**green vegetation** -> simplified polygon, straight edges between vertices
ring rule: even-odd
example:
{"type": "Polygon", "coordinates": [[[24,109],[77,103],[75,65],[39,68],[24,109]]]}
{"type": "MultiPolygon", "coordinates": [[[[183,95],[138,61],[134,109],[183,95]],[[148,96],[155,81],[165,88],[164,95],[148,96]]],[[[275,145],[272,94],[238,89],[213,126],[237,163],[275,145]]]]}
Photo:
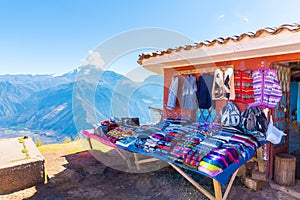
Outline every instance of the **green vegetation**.
{"type": "Polygon", "coordinates": [[[75,141],[66,143],[58,144],[46,144],[38,147],[38,148],[41,153],[54,152],[60,152],[63,154],[71,154],[87,150],[86,146],[83,143],[83,141],[79,140],[75,141]]]}
{"type": "Polygon", "coordinates": [[[65,137],[65,139],[63,143],[65,144],[68,143],[72,142],[72,139],[69,137],[65,137]]]}
{"type": "Polygon", "coordinates": [[[25,139],[24,138],[20,138],[18,139],[20,143],[24,144],[25,143],[25,139]]]}
{"type": "Polygon", "coordinates": [[[23,149],[22,152],[23,153],[28,154],[28,150],[27,149],[23,149]]]}
{"type": "Polygon", "coordinates": [[[43,145],[43,143],[39,140],[38,139],[35,143],[37,147],[39,147],[43,145]]]}
{"type": "Polygon", "coordinates": [[[25,141],[25,137],[23,138],[18,138],[20,144],[21,143],[23,146],[23,148],[21,152],[25,154],[26,154],[26,158],[24,159],[29,159],[30,157],[28,153],[28,151],[26,147],[25,141]]]}

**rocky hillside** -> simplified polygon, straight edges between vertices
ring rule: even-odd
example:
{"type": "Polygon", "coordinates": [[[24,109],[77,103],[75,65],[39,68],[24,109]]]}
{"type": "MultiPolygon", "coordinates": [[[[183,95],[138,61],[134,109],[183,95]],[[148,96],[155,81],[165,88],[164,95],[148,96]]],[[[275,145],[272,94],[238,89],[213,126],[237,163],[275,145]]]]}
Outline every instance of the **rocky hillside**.
{"type": "Polygon", "coordinates": [[[92,66],[86,66],[77,71],[71,72],[58,77],[54,77],[50,75],[35,76],[31,75],[8,75],[0,76],[0,93],[1,97],[0,104],[0,126],[7,128],[29,129],[35,132],[40,132],[51,137],[56,137],[58,141],[66,137],[75,138],[79,130],[93,127],[92,124],[111,117],[139,117],[142,123],[147,123],[151,121],[148,106],[161,107],[163,90],[162,83],[163,80],[161,76],[154,76],[147,78],[143,83],[137,83],[121,75],[111,71],[103,71],[92,66]]]}

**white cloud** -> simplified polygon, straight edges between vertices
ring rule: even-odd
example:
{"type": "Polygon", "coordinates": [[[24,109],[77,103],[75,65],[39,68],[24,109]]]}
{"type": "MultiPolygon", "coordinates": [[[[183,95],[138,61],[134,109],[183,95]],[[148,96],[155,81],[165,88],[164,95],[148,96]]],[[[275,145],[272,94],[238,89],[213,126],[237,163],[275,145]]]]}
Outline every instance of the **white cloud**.
{"type": "Polygon", "coordinates": [[[236,14],[236,18],[237,16],[238,18],[246,23],[250,22],[249,21],[249,18],[246,16],[240,14],[236,14]]]}
{"type": "Polygon", "coordinates": [[[221,15],[217,18],[221,19],[225,17],[225,15],[223,14],[221,15]]]}
{"type": "Polygon", "coordinates": [[[81,64],[82,66],[89,65],[94,65],[95,67],[104,69],[104,62],[99,52],[95,51],[89,51],[89,56],[85,59],[82,60],[82,64],[81,64]]]}

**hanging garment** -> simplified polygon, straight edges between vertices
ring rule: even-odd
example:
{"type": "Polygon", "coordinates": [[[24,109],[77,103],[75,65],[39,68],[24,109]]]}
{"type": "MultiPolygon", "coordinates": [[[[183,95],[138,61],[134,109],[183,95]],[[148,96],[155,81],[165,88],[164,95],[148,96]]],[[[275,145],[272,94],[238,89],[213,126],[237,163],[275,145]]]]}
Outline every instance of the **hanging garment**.
{"type": "Polygon", "coordinates": [[[234,82],[234,77],[233,68],[228,68],[224,69],[224,70],[220,68],[215,70],[214,77],[212,93],[212,99],[215,100],[233,100],[235,99],[234,82]]]}
{"type": "Polygon", "coordinates": [[[201,109],[207,109],[211,107],[212,101],[212,97],[211,97],[213,81],[213,75],[209,74],[203,74],[203,75],[199,77],[197,92],[197,97],[200,110],[201,109]]]}
{"type": "Polygon", "coordinates": [[[275,108],[278,102],[280,101],[282,94],[281,86],[280,86],[277,75],[277,70],[268,68],[266,69],[261,68],[255,71],[253,71],[252,76],[253,80],[254,96],[254,103],[250,104],[250,107],[257,106],[264,108],[275,108]]]}
{"type": "Polygon", "coordinates": [[[254,101],[254,92],[253,85],[252,74],[251,70],[234,70],[234,76],[235,94],[235,102],[249,103],[253,103],[254,101]]]}
{"type": "Polygon", "coordinates": [[[189,75],[185,77],[183,86],[182,91],[182,99],[181,104],[183,109],[188,110],[193,110],[197,108],[197,100],[196,93],[197,89],[196,82],[196,77],[192,75],[189,75]]]}
{"type": "Polygon", "coordinates": [[[168,93],[167,109],[173,110],[176,106],[176,102],[178,90],[178,77],[173,77],[172,80],[168,93]]]}

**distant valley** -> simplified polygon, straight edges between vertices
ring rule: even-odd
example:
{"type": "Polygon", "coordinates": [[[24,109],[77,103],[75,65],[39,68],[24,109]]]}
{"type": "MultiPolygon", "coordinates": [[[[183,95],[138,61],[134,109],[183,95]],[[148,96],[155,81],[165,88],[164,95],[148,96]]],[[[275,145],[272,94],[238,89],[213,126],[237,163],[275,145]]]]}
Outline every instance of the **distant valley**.
{"type": "Polygon", "coordinates": [[[141,123],[150,123],[153,119],[153,114],[148,108],[149,106],[161,108],[162,104],[163,90],[163,77],[159,75],[154,75],[147,78],[142,82],[135,82],[117,73],[110,71],[103,71],[100,69],[90,65],[80,67],[78,70],[58,76],[46,75],[0,75],[0,138],[26,134],[32,135],[35,139],[45,143],[61,142],[67,137],[74,139],[78,136],[78,132],[83,129],[91,129],[92,125],[102,120],[112,117],[139,117],[141,123]]]}

